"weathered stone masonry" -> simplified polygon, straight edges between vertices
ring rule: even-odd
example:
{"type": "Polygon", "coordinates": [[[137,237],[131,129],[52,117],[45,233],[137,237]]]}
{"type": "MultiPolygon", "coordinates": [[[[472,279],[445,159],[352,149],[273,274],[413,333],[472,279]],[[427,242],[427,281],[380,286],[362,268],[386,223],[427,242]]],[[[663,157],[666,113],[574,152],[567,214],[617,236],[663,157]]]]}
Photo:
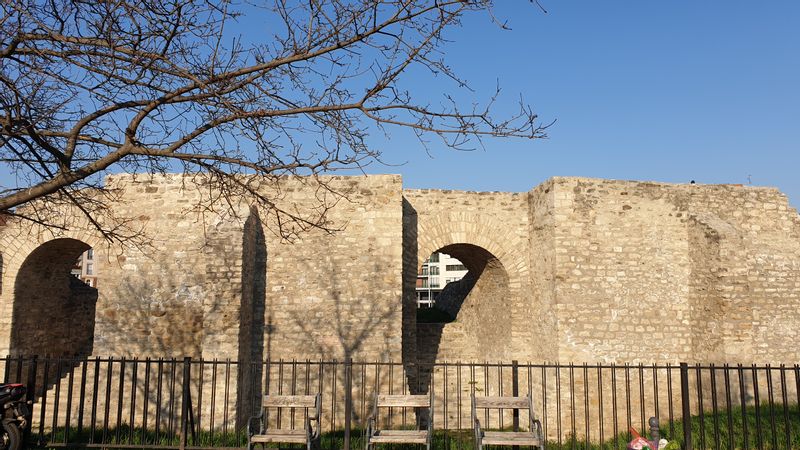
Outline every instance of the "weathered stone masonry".
{"type": "MultiPolygon", "coordinates": [[[[12,221],[0,228],[0,304],[11,313],[0,316],[0,352],[234,358],[246,361],[267,358],[352,358],[414,361],[451,360],[618,362],[793,362],[799,358],[794,345],[800,330],[800,219],[783,194],[772,188],[725,185],[685,185],[556,177],[525,193],[487,193],[403,189],[400,176],[330,177],[330,184],[348,195],[329,211],[330,226],[338,232],[309,231],[291,244],[276,237],[271,213],[242,204],[234,216],[192,213],[188,207],[210,192],[192,187],[176,175],[147,178],[118,175],[107,180],[123,192],[115,214],[136,219],[152,241],[150,248],[108,246],[86,223],[60,233],[12,221]],[[449,324],[416,324],[413,284],[420,264],[437,249],[455,255],[471,270],[461,288],[468,293],[463,300],[440,305],[457,316],[449,324]],[[93,247],[102,281],[98,292],[83,290],[63,276],[64,269],[86,248],[93,247]]],[[[301,210],[319,205],[321,192],[305,179],[287,179],[281,190],[280,205],[301,210]]]]}

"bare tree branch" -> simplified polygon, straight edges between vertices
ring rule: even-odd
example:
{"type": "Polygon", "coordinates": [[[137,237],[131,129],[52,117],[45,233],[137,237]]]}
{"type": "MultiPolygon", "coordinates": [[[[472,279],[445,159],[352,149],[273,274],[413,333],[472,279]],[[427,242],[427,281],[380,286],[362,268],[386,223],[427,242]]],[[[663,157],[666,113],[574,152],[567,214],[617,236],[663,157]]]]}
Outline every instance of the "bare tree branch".
{"type": "Polygon", "coordinates": [[[221,191],[194,208],[202,212],[232,205],[230,197],[238,194],[275,212],[277,222],[291,231],[278,233],[289,238],[310,227],[326,228],[325,207],[301,212],[273,201],[264,186],[275,192],[282,176],[313,175],[363,167],[381,156],[369,138],[373,126],[410,128],[426,143],[426,136],[437,136],[445,146],[466,150],[486,137],[542,138],[547,128],[524,102],[516,115],[496,119],[493,98],[484,105],[461,105],[447,92],[440,107],[404,88],[403,77],[411,69],[425,68],[432,76],[444,75],[454,89],[472,91],[446,63],[443,50],[446,30],[460,26],[464,14],[482,13],[495,22],[491,0],[261,0],[245,5],[224,0],[14,0],[0,4],[0,159],[16,177],[13,185],[0,186],[0,210],[56,227],[67,227],[55,206],[71,204],[110,241],[126,237],[119,223],[92,217],[107,209],[103,174],[118,170],[147,174],[183,171],[188,179],[212,185],[221,191]],[[263,24],[263,29],[238,35],[237,22],[243,18],[263,24]]]}

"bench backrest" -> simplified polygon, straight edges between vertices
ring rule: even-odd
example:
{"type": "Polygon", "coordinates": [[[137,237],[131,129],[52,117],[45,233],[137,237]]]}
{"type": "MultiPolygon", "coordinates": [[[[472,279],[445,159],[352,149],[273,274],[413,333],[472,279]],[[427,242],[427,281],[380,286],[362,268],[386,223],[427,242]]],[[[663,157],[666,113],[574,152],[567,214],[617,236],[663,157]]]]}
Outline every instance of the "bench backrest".
{"type": "Polygon", "coordinates": [[[320,394],[312,395],[274,395],[266,394],[263,398],[262,406],[265,408],[297,408],[314,409],[317,413],[321,403],[320,394]]]}
{"type": "Polygon", "coordinates": [[[531,409],[531,402],[530,397],[515,397],[493,396],[473,396],[473,407],[477,409],[531,409]]]}
{"type": "Polygon", "coordinates": [[[429,395],[377,395],[376,402],[376,407],[388,407],[429,408],[431,405],[431,400],[429,395]]]}

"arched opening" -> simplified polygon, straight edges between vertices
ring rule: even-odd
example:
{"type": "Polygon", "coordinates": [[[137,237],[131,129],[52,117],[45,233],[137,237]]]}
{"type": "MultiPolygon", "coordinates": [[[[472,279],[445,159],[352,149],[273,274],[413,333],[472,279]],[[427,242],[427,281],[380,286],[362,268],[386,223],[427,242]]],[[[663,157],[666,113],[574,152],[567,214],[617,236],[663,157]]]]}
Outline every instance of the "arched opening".
{"type": "Polygon", "coordinates": [[[95,309],[98,296],[95,259],[92,249],[86,242],[65,238],[46,242],[34,250],[21,265],[15,281],[11,336],[11,354],[18,355],[83,356],[91,354],[93,341],[95,318],[95,309]]]}
{"type": "Polygon", "coordinates": [[[452,322],[455,318],[454,314],[442,307],[436,307],[437,301],[444,306],[451,306],[453,296],[461,291],[461,281],[468,272],[466,266],[459,260],[446,253],[434,252],[422,265],[418,272],[415,289],[417,306],[417,323],[443,323],[452,322]]]}
{"type": "Polygon", "coordinates": [[[473,244],[459,243],[445,246],[433,252],[448,255],[461,263],[467,272],[458,280],[452,280],[444,286],[431,307],[446,319],[438,322],[421,320],[417,324],[417,349],[419,361],[432,362],[436,360],[500,359],[508,350],[511,342],[510,325],[509,276],[501,261],[488,250],[473,244]],[[452,333],[448,335],[448,326],[452,333]]]}

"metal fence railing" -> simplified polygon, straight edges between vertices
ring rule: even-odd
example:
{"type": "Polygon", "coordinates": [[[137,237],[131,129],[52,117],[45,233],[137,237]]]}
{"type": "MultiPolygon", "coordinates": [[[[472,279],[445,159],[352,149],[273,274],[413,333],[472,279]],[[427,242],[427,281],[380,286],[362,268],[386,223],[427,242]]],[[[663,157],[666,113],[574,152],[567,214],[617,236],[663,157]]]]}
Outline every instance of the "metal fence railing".
{"type": "MultiPolygon", "coordinates": [[[[680,442],[682,448],[745,449],[800,448],[800,365],[597,365],[493,363],[441,363],[422,365],[393,362],[316,361],[288,361],[240,362],[229,360],[126,358],[63,358],[7,357],[0,360],[5,382],[22,382],[29,386],[29,398],[34,401],[30,444],[51,447],[156,448],[240,448],[246,446],[246,421],[259,409],[261,394],[322,394],[322,448],[363,448],[363,432],[375,394],[433,394],[433,410],[421,413],[434,424],[436,449],[472,448],[471,395],[532,396],[534,413],[541,422],[549,448],[625,448],[631,426],[645,434],[649,416],[659,418],[661,435],[680,442]]],[[[515,411],[481,411],[481,422],[486,428],[509,429],[516,423],[528,424],[528,417],[515,417],[515,411]]],[[[409,427],[418,422],[417,411],[396,409],[379,418],[389,426],[409,427]]],[[[303,427],[303,413],[278,411],[269,417],[279,428],[303,427]]]]}

